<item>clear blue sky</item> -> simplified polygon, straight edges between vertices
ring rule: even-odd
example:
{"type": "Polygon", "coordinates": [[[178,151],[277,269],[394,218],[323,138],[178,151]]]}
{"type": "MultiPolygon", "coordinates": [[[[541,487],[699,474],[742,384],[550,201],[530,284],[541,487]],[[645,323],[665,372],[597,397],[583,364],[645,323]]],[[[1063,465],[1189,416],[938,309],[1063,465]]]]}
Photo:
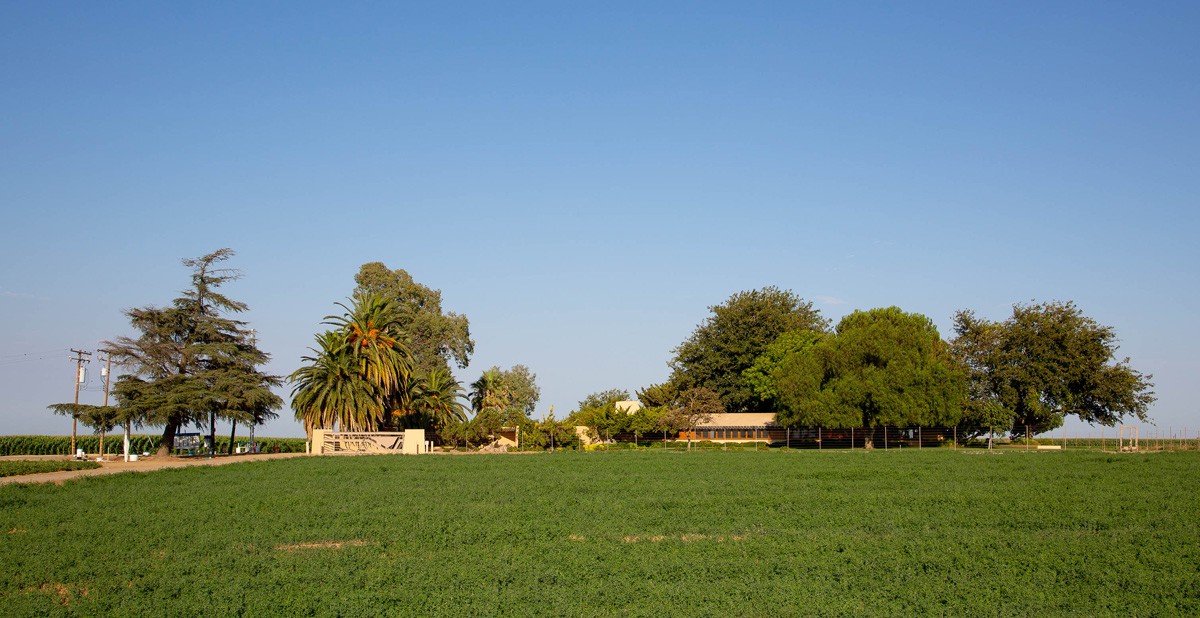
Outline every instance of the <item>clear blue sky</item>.
{"type": "MultiPolygon", "coordinates": [[[[559,419],[589,392],[615,387],[631,389],[665,379],[671,350],[730,293],[771,284],[794,290],[834,320],[855,309],[892,305],[929,315],[947,337],[953,312],[964,307],[1001,320],[1015,301],[1075,300],[1085,313],[1116,329],[1136,368],[1155,375],[1159,399],[1151,414],[1161,427],[1199,426],[1197,202],[1200,188],[1200,5],[1193,2],[633,3],[440,3],[102,3],[4,2],[0,9],[0,319],[0,433],[68,433],[70,424],[44,406],[71,399],[73,367],[65,352],[130,332],[121,309],[169,302],[189,281],[179,260],[231,246],[246,277],[227,291],[251,305],[249,316],[279,375],[293,371],[333,303],[348,296],[359,264],[379,260],[443,291],[446,308],[468,315],[478,351],[460,378],[470,382],[488,365],[528,364],[543,389],[539,415],[553,405],[559,419]]],[[[289,408],[263,434],[300,435],[289,408]]],[[[99,402],[99,370],[95,362],[84,402],[99,402]]]]}

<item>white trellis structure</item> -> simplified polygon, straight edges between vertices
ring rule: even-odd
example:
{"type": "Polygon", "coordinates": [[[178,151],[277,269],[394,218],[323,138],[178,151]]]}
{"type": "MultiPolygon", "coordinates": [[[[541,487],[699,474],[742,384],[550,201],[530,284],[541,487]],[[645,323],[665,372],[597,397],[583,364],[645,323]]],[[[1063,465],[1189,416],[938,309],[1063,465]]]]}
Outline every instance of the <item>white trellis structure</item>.
{"type": "Polygon", "coordinates": [[[1139,428],[1136,426],[1123,425],[1119,427],[1119,452],[1135,452],[1139,450],[1139,428]]]}
{"type": "Polygon", "coordinates": [[[431,446],[425,439],[424,429],[408,429],[402,432],[346,432],[314,429],[309,453],[318,455],[339,454],[420,454],[429,452],[431,446]]]}

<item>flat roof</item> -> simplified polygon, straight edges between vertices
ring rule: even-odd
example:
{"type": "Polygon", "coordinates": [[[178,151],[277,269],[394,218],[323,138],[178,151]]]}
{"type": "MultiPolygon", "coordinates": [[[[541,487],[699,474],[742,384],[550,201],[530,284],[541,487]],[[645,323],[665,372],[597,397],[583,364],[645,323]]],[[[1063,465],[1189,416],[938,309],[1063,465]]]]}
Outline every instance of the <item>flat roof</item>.
{"type": "Polygon", "coordinates": [[[725,413],[714,415],[709,422],[696,427],[697,429],[710,428],[751,427],[761,427],[774,426],[776,413],[764,412],[744,412],[740,413],[725,413]]]}

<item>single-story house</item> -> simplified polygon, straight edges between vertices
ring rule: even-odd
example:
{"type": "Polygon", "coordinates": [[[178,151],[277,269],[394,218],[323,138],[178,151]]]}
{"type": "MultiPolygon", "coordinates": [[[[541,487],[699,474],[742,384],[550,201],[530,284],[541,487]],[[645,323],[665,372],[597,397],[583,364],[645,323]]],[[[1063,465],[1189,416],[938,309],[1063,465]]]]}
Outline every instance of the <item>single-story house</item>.
{"type": "MultiPolygon", "coordinates": [[[[716,413],[707,423],[695,427],[691,432],[690,439],[718,442],[783,442],[786,438],[786,430],[775,424],[775,413],[767,412],[716,413]]],[[[678,440],[689,440],[689,430],[679,432],[678,440]]]]}

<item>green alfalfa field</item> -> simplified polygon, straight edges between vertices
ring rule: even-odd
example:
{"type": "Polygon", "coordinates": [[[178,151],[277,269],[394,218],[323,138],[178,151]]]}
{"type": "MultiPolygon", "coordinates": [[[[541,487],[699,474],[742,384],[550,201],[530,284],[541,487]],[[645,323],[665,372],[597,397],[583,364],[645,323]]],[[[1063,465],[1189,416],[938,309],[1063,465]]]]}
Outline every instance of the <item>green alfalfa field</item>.
{"type": "Polygon", "coordinates": [[[658,450],[510,455],[316,457],[81,479],[63,485],[0,486],[0,612],[6,615],[326,615],[355,616],[396,615],[702,615],[725,616],[832,615],[1200,615],[1200,453],[1001,452],[941,449],[837,452],[683,452],[658,450]]]}

